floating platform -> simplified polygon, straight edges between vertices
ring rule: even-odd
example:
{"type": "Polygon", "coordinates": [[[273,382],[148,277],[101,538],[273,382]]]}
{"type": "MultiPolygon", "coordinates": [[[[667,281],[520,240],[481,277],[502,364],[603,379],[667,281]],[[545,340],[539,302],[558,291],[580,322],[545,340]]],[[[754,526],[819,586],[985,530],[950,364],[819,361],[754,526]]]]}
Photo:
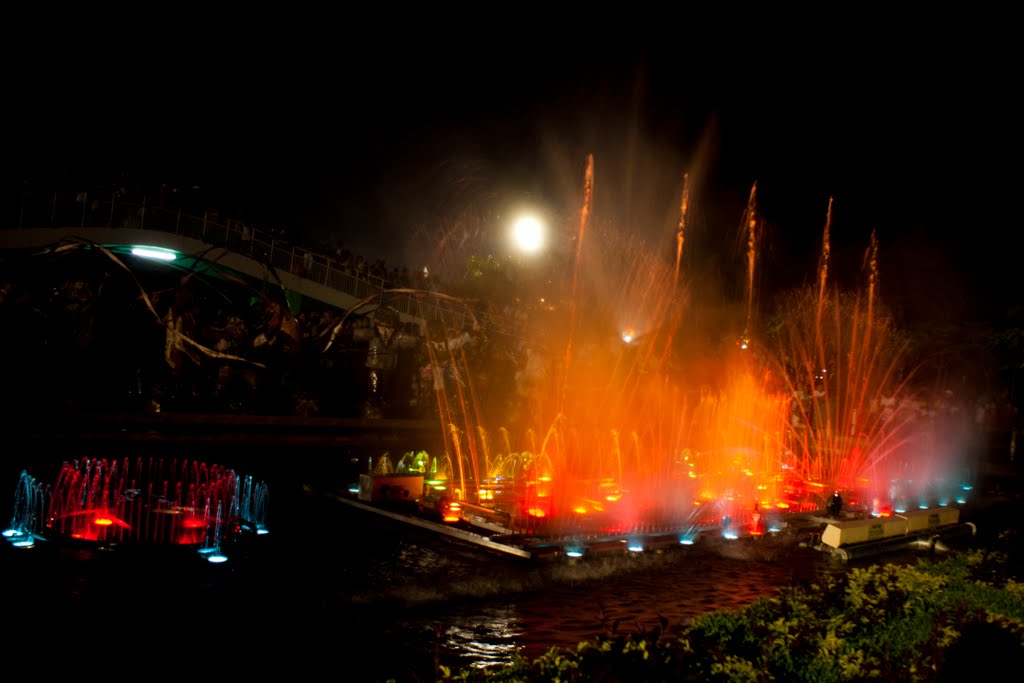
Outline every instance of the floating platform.
{"type": "Polygon", "coordinates": [[[713,542],[707,539],[718,539],[728,543],[736,542],[737,535],[725,535],[721,526],[666,524],[639,529],[612,533],[578,530],[572,533],[518,533],[511,528],[506,514],[489,508],[464,502],[433,507],[422,500],[413,500],[408,489],[417,485],[414,477],[402,474],[363,476],[357,489],[328,495],[343,504],[488,550],[525,559],[536,560],[575,558],[612,553],[638,553],[663,550],[713,542]]]}
{"type": "MultiPolygon", "coordinates": [[[[732,543],[744,538],[744,534],[726,536],[720,526],[657,527],[620,533],[530,534],[514,533],[500,514],[488,508],[462,503],[458,519],[436,515],[437,510],[410,505],[412,494],[407,485],[415,488],[418,482],[406,474],[362,479],[357,497],[339,495],[336,500],[358,508],[490,550],[526,559],[575,558],[612,552],[642,552],[718,542],[732,543]]],[[[973,523],[961,523],[959,507],[936,507],[910,511],[883,518],[867,518],[837,521],[813,515],[796,514],[771,535],[780,535],[784,542],[805,545],[800,539],[809,534],[819,540],[814,547],[844,561],[911,549],[938,551],[948,549],[945,542],[975,536],[976,528],[973,523]]]]}
{"type": "Polygon", "coordinates": [[[943,540],[975,535],[976,527],[971,523],[959,523],[959,509],[955,507],[936,507],[909,511],[882,518],[870,518],[828,523],[821,535],[821,550],[830,552],[840,559],[850,559],[898,551],[913,547],[920,547],[935,550],[943,540]]]}

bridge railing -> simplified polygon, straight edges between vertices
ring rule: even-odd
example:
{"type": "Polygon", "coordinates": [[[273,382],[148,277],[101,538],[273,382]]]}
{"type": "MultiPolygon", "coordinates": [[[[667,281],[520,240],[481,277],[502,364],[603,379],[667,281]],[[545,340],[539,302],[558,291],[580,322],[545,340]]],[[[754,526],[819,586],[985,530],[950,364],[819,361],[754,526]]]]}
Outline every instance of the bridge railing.
{"type": "Polygon", "coordinates": [[[473,315],[468,308],[463,310],[425,298],[390,292],[389,282],[373,274],[355,271],[329,256],[295,245],[268,232],[207,212],[200,215],[162,206],[153,206],[122,200],[116,193],[100,198],[84,193],[55,193],[50,201],[24,201],[19,208],[14,227],[68,227],[77,225],[83,228],[117,227],[160,231],[197,240],[209,245],[228,249],[260,262],[362,300],[380,294],[381,304],[387,304],[409,317],[419,320],[439,320],[450,326],[463,327],[473,315]]]}

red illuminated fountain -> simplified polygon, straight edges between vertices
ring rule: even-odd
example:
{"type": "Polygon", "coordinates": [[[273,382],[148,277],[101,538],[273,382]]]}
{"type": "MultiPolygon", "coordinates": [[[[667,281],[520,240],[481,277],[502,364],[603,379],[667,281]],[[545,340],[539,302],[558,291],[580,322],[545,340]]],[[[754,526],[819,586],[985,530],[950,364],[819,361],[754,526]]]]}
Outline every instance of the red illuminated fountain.
{"type": "Polygon", "coordinates": [[[243,534],[265,534],[267,487],[224,467],[186,459],[144,458],[116,460],[85,458],[62,464],[55,484],[42,484],[26,472],[22,473],[16,496],[14,518],[5,534],[12,543],[22,547],[34,545],[36,541],[53,542],[100,548],[165,546],[192,548],[212,561],[223,561],[222,543],[243,534]]]}
{"type": "Polygon", "coordinates": [[[735,344],[709,352],[692,338],[702,334],[702,312],[694,305],[682,260],[689,202],[685,176],[673,260],[617,232],[595,225],[590,212],[594,161],[589,160],[572,265],[559,302],[533,316],[523,333],[530,361],[521,413],[502,425],[480,411],[471,370],[462,349],[432,350],[434,364],[461,366],[458,395],[441,395],[440,416],[447,452],[424,466],[430,492],[463,512],[488,511],[515,535],[551,538],[650,537],[665,531],[684,543],[707,531],[729,535],[761,534],[794,513],[823,513],[833,492],[841,491],[849,510],[882,516],[907,508],[964,503],[965,444],[940,441],[941,426],[923,416],[912,390],[907,344],[877,299],[877,243],[872,238],[863,288],[842,292],[828,281],[830,204],[816,286],[798,290],[781,300],[779,324],[759,336],[755,327],[753,284],[760,225],[753,188],[744,219],[748,248],[746,314],[733,325],[735,344]]]}

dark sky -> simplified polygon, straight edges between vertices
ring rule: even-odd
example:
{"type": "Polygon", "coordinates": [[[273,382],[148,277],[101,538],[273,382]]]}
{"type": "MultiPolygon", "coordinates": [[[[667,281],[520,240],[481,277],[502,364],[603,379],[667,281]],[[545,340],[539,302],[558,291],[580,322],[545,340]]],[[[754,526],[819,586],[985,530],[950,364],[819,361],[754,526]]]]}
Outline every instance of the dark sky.
{"type": "Polygon", "coordinates": [[[781,280],[812,277],[830,197],[833,201],[832,245],[858,259],[877,229],[889,284],[932,304],[949,296],[968,306],[1015,286],[1020,221],[1016,214],[1016,165],[1020,157],[1019,50],[997,16],[860,17],[794,18],[781,29],[735,17],[584,17],[574,21],[524,15],[505,20],[402,15],[400,28],[307,17],[271,29],[275,17],[241,18],[197,29],[190,21],[156,35],[144,29],[73,38],[79,49],[73,59],[37,44],[12,72],[13,140],[4,164],[10,177],[119,173],[156,183],[197,184],[221,213],[371,250],[385,249],[397,260],[413,261],[439,227],[474,201],[527,197],[560,212],[577,211],[587,154],[595,158],[595,214],[658,240],[674,224],[682,173],[689,173],[692,189],[691,239],[733,248],[752,183],[768,228],[765,255],[781,280]]]}

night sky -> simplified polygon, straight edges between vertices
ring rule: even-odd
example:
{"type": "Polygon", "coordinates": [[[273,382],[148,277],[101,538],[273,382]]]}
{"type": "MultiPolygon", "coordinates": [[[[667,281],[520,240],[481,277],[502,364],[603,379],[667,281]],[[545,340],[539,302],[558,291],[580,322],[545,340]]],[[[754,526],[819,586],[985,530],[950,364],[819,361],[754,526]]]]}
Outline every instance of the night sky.
{"type": "Polygon", "coordinates": [[[754,182],[766,227],[765,266],[780,285],[812,278],[829,200],[833,199],[833,249],[857,263],[876,229],[882,250],[883,288],[947,316],[1013,300],[1021,239],[1015,166],[1020,158],[1019,56],[998,16],[858,17],[795,17],[773,28],[753,17],[591,17],[560,21],[523,10],[507,21],[403,14],[398,27],[317,18],[242,17],[205,23],[179,18],[162,29],[61,36],[81,48],[73,61],[37,45],[9,75],[14,134],[3,162],[5,185],[27,178],[128,176],[155,185],[200,186],[210,207],[258,225],[284,227],[293,235],[336,241],[401,262],[415,262],[437,224],[472,200],[529,198],[563,214],[577,210],[588,153],[595,159],[595,214],[657,242],[674,226],[682,173],[689,173],[693,206],[689,238],[696,248],[735,250],[745,202],[754,182]]]}

